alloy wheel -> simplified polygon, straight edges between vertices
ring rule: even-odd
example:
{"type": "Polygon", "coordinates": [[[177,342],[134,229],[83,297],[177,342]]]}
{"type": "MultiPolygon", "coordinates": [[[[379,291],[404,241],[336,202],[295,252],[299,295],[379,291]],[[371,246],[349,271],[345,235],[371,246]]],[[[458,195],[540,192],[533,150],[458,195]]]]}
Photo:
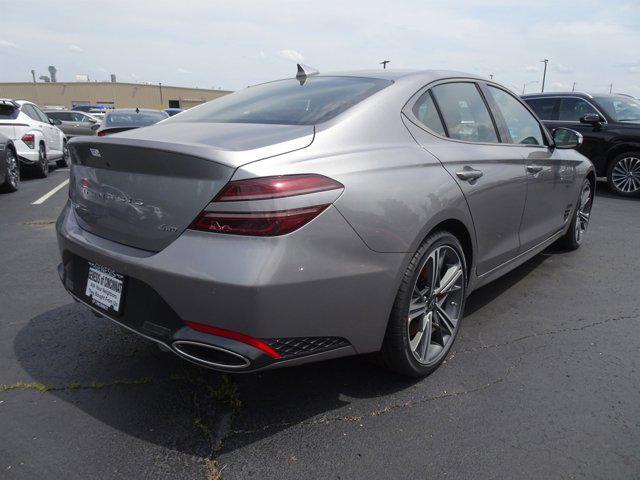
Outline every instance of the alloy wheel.
{"type": "Polygon", "coordinates": [[[640,158],[630,156],[619,160],[614,167],[611,173],[611,179],[614,186],[621,192],[630,194],[640,191],[640,158]]]}
{"type": "Polygon", "coordinates": [[[575,235],[576,241],[579,245],[584,238],[584,234],[588,226],[592,204],[592,199],[591,186],[589,182],[586,182],[582,190],[580,198],[580,203],[578,207],[577,218],[575,224],[575,235]]]}
{"type": "Polygon", "coordinates": [[[417,361],[424,365],[429,365],[438,362],[447,352],[456,335],[462,313],[461,309],[464,297],[465,279],[462,260],[458,252],[450,246],[444,245],[436,248],[426,258],[416,279],[412,293],[407,319],[408,325],[407,329],[410,349],[417,361]]]}
{"type": "Polygon", "coordinates": [[[46,153],[43,146],[39,146],[39,161],[43,175],[47,175],[49,171],[49,164],[46,153]]]}
{"type": "Polygon", "coordinates": [[[17,188],[20,179],[20,175],[18,162],[16,157],[11,148],[6,148],[6,158],[8,178],[8,182],[13,189],[17,188]]]}

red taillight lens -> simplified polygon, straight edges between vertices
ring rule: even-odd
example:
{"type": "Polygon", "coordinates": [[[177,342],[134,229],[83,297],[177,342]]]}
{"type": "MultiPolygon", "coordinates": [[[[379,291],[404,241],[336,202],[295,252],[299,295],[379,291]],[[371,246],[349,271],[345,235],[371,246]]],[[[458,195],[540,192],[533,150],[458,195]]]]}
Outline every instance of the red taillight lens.
{"type": "Polygon", "coordinates": [[[35,145],[35,138],[34,134],[26,134],[20,139],[31,149],[33,149],[35,145]]]}
{"type": "Polygon", "coordinates": [[[107,134],[103,131],[98,131],[97,134],[97,136],[102,137],[106,135],[107,134]]]}
{"type": "Polygon", "coordinates": [[[218,202],[255,200],[279,198],[325,191],[344,188],[342,184],[332,179],[319,175],[304,174],[300,175],[294,175],[270,177],[266,177],[244,180],[229,182],[214,200],[218,202]]]}
{"type": "Polygon", "coordinates": [[[223,211],[222,202],[241,202],[273,199],[277,203],[277,199],[345,188],[342,184],[330,178],[313,174],[283,176],[265,177],[229,182],[216,197],[211,204],[214,208],[201,212],[189,227],[191,229],[219,233],[255,236],[275,236],[287,234],[296,230],[312,220],[328,207],[333,199],[337,198],[340,192],[336,192],[335,198],[322,199],[323,203],[319,205],[306,205],[300,208],[291,208],[289,203],[286,210],[276,210],[271,202],[270,210],[261,210],[255,207],[248,209],[252,211],[223,211]]]}
{"type": "Polygon", "coordinates": [[[253,337],[240,333],[207,325],[186,321],[186,325],[193,329],[201,332],[210,334],[239,341],[252,346],[264,352],[271,357],[275,359],[282,357],[277,351],[262,341],[253,337]]]}
{"type": "Polygon", "coordinates": [[[260,236],[275,236],[287,234],[299,228],[310,221],[322,212],[329,205],[321,205],[296,209],[267,212],[215,212],[203,211],[189,227],[191,229],[212,232],[241,235],[260,236]]]}

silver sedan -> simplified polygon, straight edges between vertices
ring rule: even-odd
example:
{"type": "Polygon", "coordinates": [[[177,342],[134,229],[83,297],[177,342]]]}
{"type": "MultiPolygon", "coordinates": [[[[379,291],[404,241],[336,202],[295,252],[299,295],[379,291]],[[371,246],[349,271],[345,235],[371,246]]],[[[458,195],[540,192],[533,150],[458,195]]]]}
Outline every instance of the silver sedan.
{"type": "Polygon", "coordinates": [[[297,77],[254,86],[194,108],[155,125],[102,138],[75,138],[68,143],[72,161],[69,201],[58,220],[57,231],[62,260],[58,273],[70,294],[89,308],[199,365],[226,371],[250,371],[377,351],[385,366],[403,374],[424,377],[443,362],[460,330],[468,293],[508,272],[555,242],[570,250],[580,247],[588,226],[595,185],[594,169],[589,161],[573,149],[581,143],[580,134],[564,128],[549,132],[520,98],[497,83],[463,73],[442,71],[376,71],[319,75],[300,67],[297,77]]]}

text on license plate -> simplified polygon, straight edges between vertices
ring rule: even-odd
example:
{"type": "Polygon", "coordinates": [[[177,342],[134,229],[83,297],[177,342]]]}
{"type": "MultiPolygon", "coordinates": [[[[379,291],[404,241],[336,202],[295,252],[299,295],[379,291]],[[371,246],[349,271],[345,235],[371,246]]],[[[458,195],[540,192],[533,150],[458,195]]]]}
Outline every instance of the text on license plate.
{"type": "Polygon", "coordinates": [[[89,263],[89,268],[85,295],[88,296],[93,304],[107,310],[111,309],[119,313],[122,294],[124,276],[107,267],[93,263],[89,263]]]}

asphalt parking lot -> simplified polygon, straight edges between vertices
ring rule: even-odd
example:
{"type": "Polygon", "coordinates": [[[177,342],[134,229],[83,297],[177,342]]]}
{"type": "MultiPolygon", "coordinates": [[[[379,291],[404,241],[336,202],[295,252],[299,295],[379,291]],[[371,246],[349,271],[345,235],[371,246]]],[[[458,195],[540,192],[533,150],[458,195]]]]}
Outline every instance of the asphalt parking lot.
{"type": "Polygon", "coordinates": [[[640,264],[640,200],[612,196],[601,183],[584,247],[571,254],[549,249],[500,280],[471,295],[461,334],[445,364],[426,380],[414,381],[391,375],[359,357],[258,374],[225,376],[190,365],[74,303],[58,282],[54,222],[67,197],[64,186],[41,203],[32,204],[67,178],[68,170],[56,170],[45,180],[25,180],[18,192],[0,197],[0,479],[94,478],[205,479],[230,479],[513,478],[586,478],[627,479],[640,477],[640,313],[638,271],[640,264]]]}

